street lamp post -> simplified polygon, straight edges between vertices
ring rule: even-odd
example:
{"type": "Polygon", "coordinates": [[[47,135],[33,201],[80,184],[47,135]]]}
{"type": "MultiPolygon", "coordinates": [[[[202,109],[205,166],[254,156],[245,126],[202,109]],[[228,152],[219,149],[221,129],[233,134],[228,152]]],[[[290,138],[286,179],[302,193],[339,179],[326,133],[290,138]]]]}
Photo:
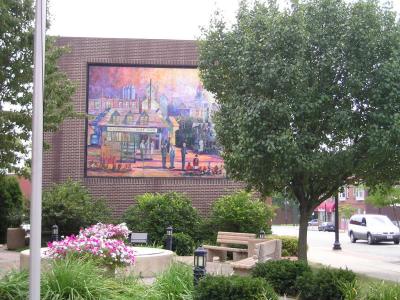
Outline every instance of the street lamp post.
{"type": "Polygon", "coordinates": [[[59,229],[57,225],[53,225],[52,228],[52,239],[51,237],[52,242],[60,240],[59,239],[59,229]]]}
{"type": "Polygon", "coordinates": [[[262,228],[259,233],[259,239],[265,239],[265,232],[262,228]]]}
{"type": "Polygon", "coordinates": [[[172,250],[172,236],[173,230],[172,226],[168,226],[166,230],[167,234],[167,243],[166,247],[167,245],[167,250],[173,251],[172,250]]]}
{"type": "Polygon", "coordinates": [[[335,241],[333,245],[333,250],[342,250],[341,245],[339,241],[339,206],[338,195],[336,192],[335,197],[335,241]]]}
{"type": "Polygon", "coordinates": [[[194,255],[194,267],[193,271],[194,275],[194,284],[196,287],[200,279],[206,275],[206,262],[207,250],[206,250],[201,246],[195,250],[194,255]]]}

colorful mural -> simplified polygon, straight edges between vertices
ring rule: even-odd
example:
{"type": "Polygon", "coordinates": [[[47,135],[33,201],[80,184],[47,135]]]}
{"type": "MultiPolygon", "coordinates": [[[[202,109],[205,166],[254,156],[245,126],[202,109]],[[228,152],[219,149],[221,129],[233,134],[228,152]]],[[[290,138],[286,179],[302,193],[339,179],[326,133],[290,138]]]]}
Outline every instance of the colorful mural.
{"type": "Polygon", "coordinates": [[[184,176],[205,177],[225,177],[224,166],[216,140],[212,116],[217,106],[211,94],[202,88],[197,68],[173,68],[99,65],[88,65],[88,91],[87,153],[86,176],[139,177],[180,177],[184,176]]]}

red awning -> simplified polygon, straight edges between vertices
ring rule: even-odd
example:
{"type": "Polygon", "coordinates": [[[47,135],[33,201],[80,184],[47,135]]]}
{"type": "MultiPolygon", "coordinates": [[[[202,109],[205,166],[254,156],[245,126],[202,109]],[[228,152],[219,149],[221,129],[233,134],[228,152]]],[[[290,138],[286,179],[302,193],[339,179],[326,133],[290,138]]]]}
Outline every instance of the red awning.
{"type": "Polygon", "coordinates": [[[320,204],[320,205],[316,207],[315,211],[324,212],[330,213],[334,211],[335,211],[335,203],[332,201],[325,201],[320,204]]]}

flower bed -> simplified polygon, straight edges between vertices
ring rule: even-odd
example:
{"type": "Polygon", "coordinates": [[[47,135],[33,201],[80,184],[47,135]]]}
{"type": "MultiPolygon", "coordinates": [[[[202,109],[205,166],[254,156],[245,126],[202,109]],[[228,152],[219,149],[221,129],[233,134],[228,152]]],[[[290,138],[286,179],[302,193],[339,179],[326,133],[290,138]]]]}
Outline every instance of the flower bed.
{"type": "Polygon", "coordinates": [[[85,229],[81,229],[78,236],[72,235],[67,237],[60,241],[48,243],[48,250],[45,252],[48,257],[57,259],[64,258],[68,255],[86,256],[93,257],[100,260],[102,264],[110,266],[118,266],[120,267],[134,264],[135,260],[135,251],[130,247],[126,245],[124,241],[127,239],[130,232],[124,223],[118,225],[108,224],[102,224],[100,223],[85,229]]]}

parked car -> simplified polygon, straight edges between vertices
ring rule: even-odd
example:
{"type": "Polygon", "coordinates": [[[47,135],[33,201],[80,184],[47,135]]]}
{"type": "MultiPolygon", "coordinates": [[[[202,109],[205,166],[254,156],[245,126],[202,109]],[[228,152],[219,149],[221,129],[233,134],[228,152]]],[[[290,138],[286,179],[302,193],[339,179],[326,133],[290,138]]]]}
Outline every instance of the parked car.
{"type": "Polygon", "coordinates": [[[322,223],[318,226],[318,230],[321,231],[335,231],[335,225],[331,222],[324,222],[322,223]]]}
{"type": "Polygon", "coordinates": [[[394,225],[388,217],[384,215],[379,215],[366,214],[362,215],[353,215],[350,219],[348,230],[348,232],[351,242],[354,243],[359,239],[362,240],[367,240],[369,244],[373,244],[377,242],[386,241],[392,241],[396,244],[399,244],[400,238],[400,231],[398,227],[394,225]]]}
{"type": "Polygon", "coordinates": [[[318,226],[319,222],[318,223],[318,219],[313,219],[309,221],[308,224],[310,226],[318,226]]]}

